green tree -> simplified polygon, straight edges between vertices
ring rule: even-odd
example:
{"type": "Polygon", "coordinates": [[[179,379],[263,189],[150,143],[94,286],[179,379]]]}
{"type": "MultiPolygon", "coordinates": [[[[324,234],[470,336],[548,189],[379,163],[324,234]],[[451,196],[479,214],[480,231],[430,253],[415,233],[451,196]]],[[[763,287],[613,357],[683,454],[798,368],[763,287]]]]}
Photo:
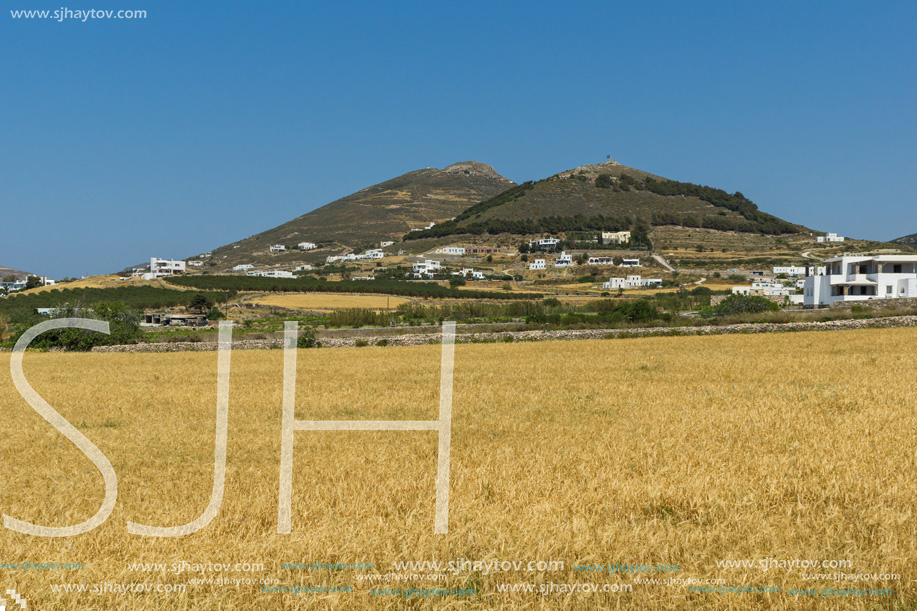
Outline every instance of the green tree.
{"type": "Polygon", "coordinates": [[[189,309],[202,313],[205,311],[210,310],[213,306],[212,300],[204,294],[198,293],[191,300],[188,306],[189,309]]]}
{"type": "Polygon", "coordinates": [[[26,290],[43,286],[43,282],[41,278],[37,276],[30,275],[27,279],[25,286],[26,290]]]}

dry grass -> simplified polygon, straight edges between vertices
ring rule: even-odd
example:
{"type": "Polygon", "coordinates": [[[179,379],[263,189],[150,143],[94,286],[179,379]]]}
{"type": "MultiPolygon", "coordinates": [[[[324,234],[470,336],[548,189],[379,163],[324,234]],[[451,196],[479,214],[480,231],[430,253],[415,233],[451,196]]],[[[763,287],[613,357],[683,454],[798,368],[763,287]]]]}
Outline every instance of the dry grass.
{"type": "MultiPolygon", "coordinates": [[[[212,471],[216,355],[212,353],[133,355],[28,354],[24,368],[34,388],[103,450],[119,475],[119,502],[109,522],[86,536],[43,540],[4,530],[0,538],[0,562],[84,562],[81,571],[3,571],[4,586],[25,593],[34,609],[487,609],[765,609],[904,608],[917,597],[915,520],[917,426],[914,347],[917,329],[456,346],[450,533],[432,535],[436,436],[427,432],[296,432],[293,535],[276,535],[282,371],[282,351],[237,351],[233,357],[226,498],[219,516],[202,532],[176,540],[128,536],[125,521],[167,526],[196,519],[209,499],[212,471]],[[684,587],[635,584],[632,594],[547,595],[496,592],[497,583],[633,583],[629,576],[574,572],[575,564],[677,564],[681,570],[660,577],[724,578],[729,585],[797,587],[892,587],[892,598],[795,598],[785,594],[697,594],[684,587]],[[373,562],[377,573],[390,573],[393,560],[459,560],[564,560],[564,572],[460,574],[444,582],[416,581],[415,587],[475,587],[476,597],[403,598],[371,595],[353,571],[281,570],[282,562],[373,562]],[[230,578],[278,578],[282,585],[352,585],[353,593],[310,595],[260,593],[259,586],[189,586],[186,594],[52,594],[49,583],[186,583],[188,575],[129,572],[128,562],[194,562],[265,562],[264,574],[229,573],[230,578]],[[901,581],[857,585],[803,581],[798,571],[716,568],[717,559],[850,559],[850,573],[901,573],[901,581]]],[[[297,419],[433,419],[437,414],[439,346],[300,351],[297,419]]],[[[94,513],[102,496],[101,478],[89,462],[20,399],[6,373],[0,379],[4,514],[47,525],[71,524],[94,513]]]]}
{"type": "Polygon", "coordinates": [[[267,306],[271,306],[295,310],[326,311],[351,308],[380,309],[394,309],[402,303],[409,303],[408,299],[394,296],[378,295],[366,295],[335,293],[296,293],[265,296],[252,299],[251,303],[267,306]]]}
{"type": "MultiPolygon", "coordinates": [[[[156,280],[144,280],[139,277],[132,277],[126,280],[122,280],[118,275],[106,275],[104,276],[93,276],[61,284],[34,288],[27,291],[22,291],[22,294],[28,294],[45,292],[54,289],[99,288],[114,288],[128,286],[162,286],[161,282],[156,280]]],[[[167,288],[174,288],[171,284],[167,288]]]]}

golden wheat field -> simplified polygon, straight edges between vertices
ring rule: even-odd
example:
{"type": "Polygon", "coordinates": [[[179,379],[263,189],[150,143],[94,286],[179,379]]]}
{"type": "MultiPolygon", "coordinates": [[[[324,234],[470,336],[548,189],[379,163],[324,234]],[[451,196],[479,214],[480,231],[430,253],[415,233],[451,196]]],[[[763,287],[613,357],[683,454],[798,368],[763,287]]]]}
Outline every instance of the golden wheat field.
{"type": "Polygon", "coordinates": [[[341,294],[335,293],[298,293],[296,294],[286,294],[272,295],[251,299],[252,303],[265,306],[271,306],[294,310],[302,310],[325,311],[350,308],[386,309],[393,309],[403,303],[407,303],[411,300],[405,298],[378,294],[374,295],[341,294]]]}
{"type": "MultiPolygon", "coordinates": [[[[226,492],[218,517],[198,533],[174,540],[128,535],[126,522],[172,527],[195,520],[207,505],[212,487],[217,353],[127,354],[28,353],[23,368],[34,389],[101,449],[118,472],[118,502],[108,522],[90,533],[70,538],[39,538],[2,530],[0,563],[77,563],[82,568],[35,570],[0,569],[4,586],[25,595],[32,610],[274,609],[906,609],[917,600],[917,484],[917,356],[917,328],[813,333],[455,345],[449,533],[433,535],[437,439],[436,432],[295,432],[292,534],[277,535],[283,351],[236,351],[232,354],[226,492]],[[453,571],[395,568],[394,561],[461,561],[564,562],[563,568],[496,571],[458,563],[453,571]],[[811,572],[900,575],[899,579],[846,582],[804,579],[802,568],[786,569],[786,562],[814,559],[848,567],[811,572]],[[114,584],[185,585],[185,592],[119,593],[114,584]],[[666,566],[669,572],[577,571],[576,565],[666,566]],[[618,592],[561,592],[558,584],[611,584],[618,592]],[[692,592],[690,580],[720,580],[733,591],[692,592]],[[370,593],[411,588],[462,591],[462,595],[370,593]],[[783,566],[726,568],[718,561],[784,561],[783,566]],[[165,564],[165,571],[130,569],[135,563],[165,564]],[[191,583],[191,579],[222,578],[242,584],[191,583]],[[863,589],[864,594],[831,595],[826,589],[863,589]],[[55,591],[81,583],[87,592],[55,591]],[[178,572],[183,563],[206,566],[178,572]],[[299,586],[310,593],[276,591],[299,586]],[[735,588],[771,588],[765,594],[735,588]]],[[[440,346],[299,350],[296,419],[429,420],[438,416],[440,346]]],[[[49,527],[73,524],[94,515],[104,495],[103,479],[90,461],[28,406],[12,386],[8,353],[0,358],[2,513],[49,527]]]]}

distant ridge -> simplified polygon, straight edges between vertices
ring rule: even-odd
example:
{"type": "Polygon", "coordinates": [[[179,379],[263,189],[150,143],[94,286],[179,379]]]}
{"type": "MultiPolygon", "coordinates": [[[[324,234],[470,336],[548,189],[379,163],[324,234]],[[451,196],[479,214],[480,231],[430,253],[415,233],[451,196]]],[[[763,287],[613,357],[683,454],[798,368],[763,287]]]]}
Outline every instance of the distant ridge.
{"type": "Polygon", "coordinates": [[[35,275],[28,272],[18,270],[11,268],[0,266],[0,280],[9,276],[15,276],[18,278],[25,278],[31,275],[35,275]]]}
{"type": "Polygon", "coordinates": [[[898,244],[913,246],[917,246],[917,233],[905,236],[893,240],[890,242],[898,244]]]}
{"type": "Polygon", "coordinates": [[[462,234],[507,233],[523,234],[600,229],[616,230],[637,229],[642,232],[664,225],[774,235],[800,233],[808,229],[763,212],[740,192],[732,194],[711,187],[669,180],[610,160],[600,164],[581,166],[535,182],[527,182],[468,208],[451,221],[424,231],[405,234],[404,239],[409,240],[462,234]]]}
{"type": "Polygon", "coordinates": [[[221,266],[241,262],[255,262],[271,256],[271,261],[279,261],[268,253],[271,245],[280,244],[294,250],[299,242],[312,242],[320,247],[353,248],[378,247],[379,241],[389,239],[396,240],[412,229],[423,228],[431,223],[449,220],[473,204],[501,193],[515,184],[495,171],[493,167],[479,162],[468,161],[453,164],[443,169],[427,168],[410,172],[384,182],[363,189],[319,208],[270,230],[213,250],[213,258],[220,260],[221,266]]]}

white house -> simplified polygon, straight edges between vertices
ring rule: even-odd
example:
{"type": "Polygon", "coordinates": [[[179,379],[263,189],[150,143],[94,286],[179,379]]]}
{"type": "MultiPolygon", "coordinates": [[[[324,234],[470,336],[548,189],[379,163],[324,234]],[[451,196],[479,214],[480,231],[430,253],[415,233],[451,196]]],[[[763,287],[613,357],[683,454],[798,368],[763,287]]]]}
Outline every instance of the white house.
{"type": "Polygon", "coordinates": [[[156,258],[151,258],[150,269],[150,274],[154,277],[158,277],[183,273],[186,271],[186,265],[185,261],[179,260],[171,260],[156,258]]]}
{"type": "Polygon", "coordinates": [[[610,266],[614,265],[614,258],[610,256],[601,256],[599,257],[590,257],[588,260],[588,264],[591,265],[610,266]]]}
{"type": "Polygon", "coordinates": [[[825,266],[809,266],[805,267],[801,266],[784,266],[780,267],[773,267],[772,272],[775,276],[783,274],[789,277],[799,277],[809,275],[824,275],[826,270],[825,266]]]}
{"type": "Polygon", "coordinates": [[[203,265],[203,261],[197,260],[191,260],[186,262],[188,267],[202,267],[203,265]]]}
{"type": "Polygon", "coordinates": [[[627,258],[623,258],[620,267],[641,267],[641,265],[638,258],[633,258],[629,259],[627,258]]]}
{"type": "Polygon", "coordinates": [[[549,237],[543,239],[530,241],[529,244],[530,247],[537,245],[542,249],[546,249],[555,248],[560,241],[560,240],[556,238],[549,237]]]}
{"type": "Polygon", "coordinates": [[[414,278],[424,278],[422,277],[432,278],[435,272],[441,270],[441,262],[439,261],[429,259],[413,263],[412,268],[414,278]]]}
{"type": "Polygon", "coordinates": [[[293,270],[296,271],[305,271],[312,270],[313,266],[308,264],[305,264],[298,266],[293,270]]]}
{"type": "Polygon", "coordinates": [[[245,271],[250,270],[254,268],[254,264],[240,264],[233,267],[233,271],[245,271]]]}
{"type": "Polygon", "coordinates": [[[461,276],[466,278],[470,275],[473,279],[480,280],[485,280],[484,272],[476,271],[472,268],[464,268],[460,271],[452,272],[452,276],[461,276]]]}
{"type": "Polygon", "coordinates": [[[310,242],[302,242],[298,244],[298,248],[301,250],[310,250],[318,248],[316,247],[318,246],[314,243],[310,242]]]}
{"type": "Polygon", "coordinates": [[[641,288],[657,287],[662,285],[662,279],[642,279],[640,275],[629,275],[625,278],[613,277],[603,284],[603,289],[618,289],[641,288]]]}
{"type": "Polygon", "coordinates": [[[270,246],[270,251],[271,253],[282,252],[286,251],[286,246],[277,244],[278,245],[274,245],[270,246]]]}
{"type": "Polygon", "coordinates": [[[810,276],[805,279],[804,292],[806,306],[822,306],[840,302],[912,297],[917,297],[917,255],[867,255],[865,256],[843,256],[829,259],[825,262],[827,270],[825,276],[810,276]]]}
{"type": "Polygon", "coordinates": [[[448,255],[452,255],[461,256],[465,255],[466,250],[464,247],[452,246],[448,246],[436,250],[436,253],[448,255]]]}
{"type": "Polygon", "coordinates": [[[621,231],[619,232],[602,232],[601,236],[603,244],[624,244],[630,242],[631,238],[631,231],[621,231]]]}
{"type": "Polygon", "coordinates": [[[751,286],[734,286],[731,293],[736,294],[766,296],[787,296],[794,295],[796,291],[795,287],[791,286],[784,286],[782,283],[774,281],[754,281],[751,286]]]}
{"type": "Polygon", "coordinates": [[[365,251],[362,255],[358,255],[357,258],[362,259],[368,259],[372,260],[384,258],[384,252],[380,249],[372,249],[365,251]]]}
{"type": "Polygon", "coordinates": [[[826,236],[816,236],[816,242],[820,243],[837,242],[844,242],[845,240],[844,236],[839,236],[835,233],[827,233],[826,236]]]}
{"type": "Polygon", "coordinates": [[[565,267],[573,265],[573,260],[572,255],[568,255],[564,250],[561,254],[554,262],[554,267],[565,267]]]}
{"type": "Polygon", "coordinates": [[[394,243],[394,241],[384,241],[380,242],[380,248],[384,248],[388,246],[392,246],[394,243]]]}
{"type": "Polygon", "coordinates": [[[529,270],[542,270],[546,269],[546,259],[536,259],[529,264],[529,270]]]}

